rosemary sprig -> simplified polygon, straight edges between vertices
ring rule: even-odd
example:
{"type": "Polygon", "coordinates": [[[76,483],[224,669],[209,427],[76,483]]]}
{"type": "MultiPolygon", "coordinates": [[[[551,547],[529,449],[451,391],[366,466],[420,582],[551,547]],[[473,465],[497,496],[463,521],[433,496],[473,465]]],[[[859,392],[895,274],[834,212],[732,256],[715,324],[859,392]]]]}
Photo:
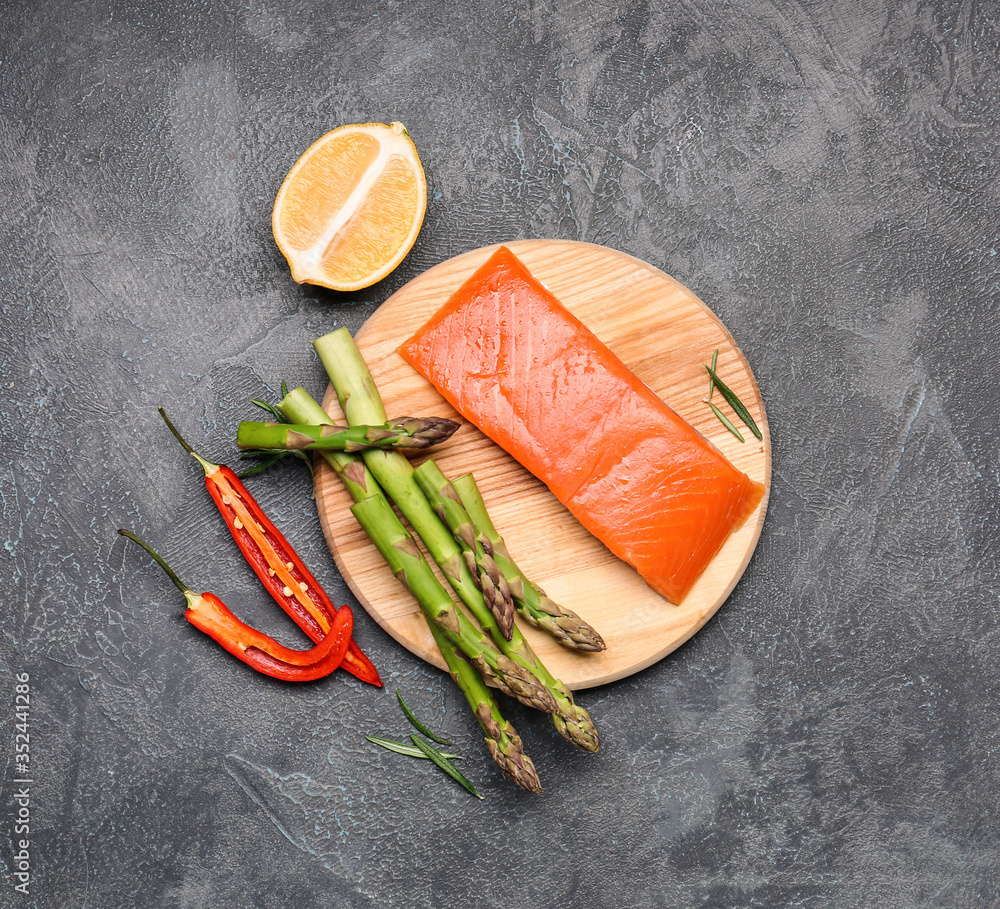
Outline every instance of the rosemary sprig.
{"type": "MultiPolygon", "coordinates": [[[[484,798],[476,790],[470,781],[449,762],[461,756],[438,750],[423,740],[410,734],[411,745],[379,736],[365,735],[367,740],[391,751],[408,756],[431,760],[435,765],[479,799],[484,798]]],[[[415,716],[406,703],[401,693],[397,687],[396,692],[399,705],[407,718],[421,733],[439,744],[450,745],[451,743],[433,733],[415,716]]]]}
{"type": "Polygon", "coordinates": [[[404,714],[414,727],[425,736],[433,741],[443,745],[450,745],[451,742],[442,738],[434,733],[423,724],[412,712],[405,702],[401,693],[397,687],[396,692],[398,701],[404,714]]]}
{"type": "MultiPolygon", "coordinates": [[[[292,422],[272,403],[259,399],[251,399],[251,403],[266,411],[274,417],[277,422],[284,423],[288,423],[292,422]]],[[[288,390],[286,381],[282,380],[281,387],[282,399],[288,396],[288,390]]]]}
{"type": "MultiPolygon", "coordinates": [[[[427,755],[414,745],[399,741],[378,736],[366,735],[365,738],[369,741],[395,753],[420,759],[430,759],[427,755]]],[[[460,760],[462,756],[446,752],[438,752],[442,757],[449,760],[460,760]]]]}
{"type": "MultiPolygon", "coordinates": [[[[285,456],[291,452],[282,451],[280,452],[267,453],[269,456],[262,459],[255,465],[237,474],[240,479],[247,478],[264,472],[285,456]]],[[[248,454],[260,456],[261,453],[256,452],[250,453],[245,452],[240,454],[240,460],[243,460],[248,454]]]]}
{"type": "Polygon", "coordinates": [[[758,440],[762,440],[762,434],[746,407],[739,398],[718,376],[713,367],[705,366],[714,384],[734,411],[758,440]]]}
{"type": "Polygon", "coordinates": [[[476,797],[480,799],[484,798],[474,787],[471,782],[438,751],[411,733],[410,738],[413,743],[419,749],[443,771],[476,797]]]}
{"type": "Polygon", "coordinates": [[[703,399],[710,407],[720,421],[741,443],[745,441],[743,436],[736,427],[730,420],[714,403],[707,399],[703,399]]]}
{"type": "Polygon", "coordinates": [[[712,401],[716,384],[714,374],[717,368],[717,364],[719,349],[717,348],[713,353],[711,369],[709,371],[710,375],[708,396],[702,401],[709,405],[713,412],[719,420],[741,443],[745,442],[743,435],[742,435],[732,422],[712,401]]]}

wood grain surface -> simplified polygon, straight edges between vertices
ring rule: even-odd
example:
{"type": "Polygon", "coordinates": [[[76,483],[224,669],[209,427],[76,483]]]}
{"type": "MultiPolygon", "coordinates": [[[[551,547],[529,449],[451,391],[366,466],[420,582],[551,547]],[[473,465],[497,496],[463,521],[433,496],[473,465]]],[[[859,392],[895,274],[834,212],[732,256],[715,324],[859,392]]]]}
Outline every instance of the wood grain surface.
{"type": "MultiPolygon", "coordinates": [[[[720,320],[690,291],[662,271],[614,249],[572,241],[526,240],[505,243],[555,296],[617,354],[632,371],[751,477],[766,484],[763,502],[741,529],[732,535],[680,606],[671,604],[652,591],[633,569],[615,557],[580,525],[539,480],[468,423],[432,454],[448,477],[473,471],[495,522],[517,563],[551,596],[589,621],[606,638],[606,652],[582,655],[563,648],[519,618],[519,626],[550,670],[574,689],[587,688],[627,676],[654,663],[693,635],[721,606],[744,571],[757,542],[764,519],[770,484],[770,439],[761,396],[745,358],[720,320]],[[719,348],[718,373],[748,406],[764,436],[761,444],[748,431],[743,445],[722,426],[703,401],[709,384],[704,365],[719,348]]],[[[389,416],[432,414],[460,419],[428,381],[403,360],[395,348],[414,333],[497,247],[490,246],[457,256],[426,271],[391,296],[362,327],[355,338],[383,395],[389,416]]],[[[390,635],[415,654],[443,669],[443,662],[415,601],[389,570],[349,512],[350,499],[333,472],[323,462],[316,473],[316,498],[323,529],[338,567],[362,605],[390,635]]],[[[335,394],[329,388],[322,404],[335,419],[343,420],[335,394]]]]}

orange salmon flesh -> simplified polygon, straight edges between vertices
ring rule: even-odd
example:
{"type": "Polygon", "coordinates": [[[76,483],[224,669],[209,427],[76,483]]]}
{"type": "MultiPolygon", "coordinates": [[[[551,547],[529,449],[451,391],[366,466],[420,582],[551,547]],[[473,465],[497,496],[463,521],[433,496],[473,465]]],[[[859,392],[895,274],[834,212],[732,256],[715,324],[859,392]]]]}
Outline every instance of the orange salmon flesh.
{"type": "Polygon", "coordinates": [[[731,534],[760,503],[765,488],[742,472],[628,370],[615,354],[566,309],[506,247],[499,248],[452,296],[447,302],[398,352],[432,383],[458,412],[543,482],[573,515],[617,556],[635,568],[648,585],[666,599],[679,604],[731,534]]]}

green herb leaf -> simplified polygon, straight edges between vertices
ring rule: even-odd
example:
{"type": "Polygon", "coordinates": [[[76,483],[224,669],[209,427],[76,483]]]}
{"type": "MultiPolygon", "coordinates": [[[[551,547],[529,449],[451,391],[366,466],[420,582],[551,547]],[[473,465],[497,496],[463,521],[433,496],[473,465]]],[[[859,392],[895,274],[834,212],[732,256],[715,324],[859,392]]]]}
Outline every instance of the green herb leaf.
{"type": "Polygon", "coordinates": [[[240,460],[256,457],[266,456],[262,462],[236,475],[241,479],[259,474],[267,470],[278,461],[287,456],[295,457],[304,462],[309,471],[313,487],[311,498],[315,499],[315,482],[313,462],[311,452],[301,451],[271,450],[263,450],[259,451],[249,451],[240,453],[240,460]]]}
{"type": "MultiPolygon", "coordinates": [[[[714,395],[715,385],[714,378],[710,376],[710,382],[708,396],[708,402],[710,403],[714,395]]],[[[716,372],[718,355],[719,352],[717,348],[713,354],[712,361],[711,372],[716,372]]]]}
{"type": "Polygon", "coordinates": [[[762,434],[746,407],[735,393],[722,381],[711,367],[705,366],[715,385],[734,411],[758,440],[762,440],[762,434]]]}
{"type": "Polygon", "coordinates": [[[414,745],[426,754],[438,767],[472,794],[480,799],[484,798],[474,787],[471,782],[444,757],[441,752],[433,748],[422,740],[411,734],[410,738],[414,745]]]}
{"type": "Polygon", "coordinates": [[[745,441],[741,433],[729,419],[715,404],[704,398],[704,402],[708,404],[717,417],[728,430],[739,439],[740,443],[745,441]]]}
{"type": "MultiPolygon", "coordinates": [[[[431,759],[425,753],[415,746],[407,743],[378,736],[366,735],[365,738],[369,741],[393,752],[420,759],[431,759]]],[[[461,756],[445,752],[439,752],[443,757],[450,760],[454,760],[461,759],[461,756]]]]}
{"type": "MultiPolygon", "coordinates": [[[[274,417],[277,422],[286,424],[291,422],[274,404],[258,399],[251,399],[251,403],[261,408],[274,417]]],[[[283,392],[287,389],[286,383],[283,380],[282,385],[283,392]]],[[[287,393],[284,395],[287,397],[287,393]]]]}
{"type": "Polygon", "coordinates": [[[287,422],[286,418],[282,415],[275,405],[260,399],[251,399],[251,403],[264,410],[280,422],[287,422]]]}
{"type": "MultiPolygon", "coordinates": [[[[241,479],[263,473],[289,452],[283,452],[272,453],[254,466],[236,475],[241,479]]],[[[262,453],[253,453],[245,452],[240,455],[240,460],[243,460],[245,456],[262,453]]]]}
{"type": "Polygon", "coordinates": [[[413,726],[424,735],[433,741],[443,745],[450,745],[451,742],[440,737],[428,729],[412,712],[405,702],[398,687],[396,691],[398,701],[404,713],[413,726]]]}

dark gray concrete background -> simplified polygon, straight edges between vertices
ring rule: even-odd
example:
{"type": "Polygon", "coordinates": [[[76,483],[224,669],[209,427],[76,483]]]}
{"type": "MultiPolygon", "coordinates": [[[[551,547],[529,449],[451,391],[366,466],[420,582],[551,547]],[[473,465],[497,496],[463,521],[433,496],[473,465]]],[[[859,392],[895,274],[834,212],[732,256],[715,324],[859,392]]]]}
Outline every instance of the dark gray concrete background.
{"type": "MultiPolygon", "coordinates": [[[[1000,905],[998,529],[1000,23],[996,3],[756,0],[477,3],[250,0],[243,2],[4,2],[0,39],[0,379],[2,383],[0,716],[0,905],[15,907],[638,907],[980,907],[1000,905]],[[247,570],[203,489],[198,468],[167,435],[154,407],[161,402],[206,457],[232,460],[235,425],[285,380],[321,392],[324,378],[309,341],[341,324],[356,329],[392,291],[437,262],[478,245],[530,236],[601,242],[655,264],[695,290],[725,322],[745,351],[765,396],[775,449],[769,517],[751,566],[723,610],[681,650],[636,677],[580,695],[605,737],[599,756],[573,753],[540,717],[509,707],[547,787],[534,798],[500,780],[452,683],[414,659],[359,613],[358,635],[389,683],[380,693],[342,677],[296,688],[255,676],[182,621],[180,597],[152,562],[114,533],[122,525],[148,536],[195,589],[210,589],[290,643],[301,642],[247,570]],[[349,296],[294,284],[269,232],[271,202],[286,171],[311,140],[341,123],[403,120],[422,153],[431,192],[425,224],[410,257],[381,285],[349,296]],[[485,800],[476,802],[430,766],[374,749],[363,734],[406,735],[395,686],[425,720],[452,736],[485,800]],[[31,673],[31,883],[28,897],[12,890],[14,674],[31,673]]],[[[287,464],[251,486],[337,601],[353,602],[328,553],[301,465],[287,464]]]]}

